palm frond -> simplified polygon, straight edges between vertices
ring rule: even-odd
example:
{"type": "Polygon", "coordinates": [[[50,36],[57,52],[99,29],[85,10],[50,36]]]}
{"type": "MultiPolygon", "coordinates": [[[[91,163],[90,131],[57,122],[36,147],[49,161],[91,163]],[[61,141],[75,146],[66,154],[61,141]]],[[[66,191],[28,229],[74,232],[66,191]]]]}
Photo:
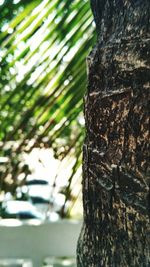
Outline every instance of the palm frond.
{"type": "MultiPolygon", "coordinates": [[[[0,140],[1,142],[1,155],[7,154],[5,147],[9,141],[19,141],[19,144],[13,152],[13,156],[9,155],[10,160],[25,151],[28,153],[36,146],[43,144],[49,147],[53,147],[56,156],[61,159],[73,151],[76,161],[71,174],[67,189],[69,193],[69,190],[72,178],[81,162],[81,156],[82,144],[84,136],[84,129],[79,118],[83,116],[82,113],[83,106],[82,101],[86,86],[86,70],[85,59],[89,52],[95,40],[93,20],[90,9],[88,0],[84,0],[64,1],[60,0],[52,1],[47,0],[41,1],[38,0],[29,2],[28,4],[21,0],[15,8],[12,1],[10,1],[14,9],[12,13],[17,9],[17,14],[10,16],[5,20],[6,6],[5,4],[0,8],[3,15],[2,26],[0,34],[0,70],[1,74],[0,83],[1,104],[0,108],[1,120],[0,140]],[[65,139],[66,143],[63,154],[57,141],[65,139]]],[[[13,168],[17,174],[22,171],[19,164],[19,160],[16,160],[16,164],[13,168]]],[[[12,170],[12,166],[3,173],[3,180],[12,170]]],[[[16,180],[12,177],[13,182],[16,187],[16,180]]]]}

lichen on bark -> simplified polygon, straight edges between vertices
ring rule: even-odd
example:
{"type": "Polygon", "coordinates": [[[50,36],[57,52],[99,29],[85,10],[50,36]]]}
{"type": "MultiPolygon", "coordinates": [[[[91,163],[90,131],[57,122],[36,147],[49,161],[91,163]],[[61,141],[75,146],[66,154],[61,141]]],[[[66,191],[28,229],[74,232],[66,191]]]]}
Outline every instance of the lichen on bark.
{"type": "Polygon", "coordinates": [[[89,72],[88,77],[88,86],[84,101],[85,101],[85,106],[86,137],[83,148],[83,193],[84,221],[82,230],[79,238],[77,250],[77,267],[150,267],[150,226],[149,222],[150,210],[149,143],[149,91],[150,85],[149,81],[150,73],[150,38],[149,34],[150,4],[149,0],[92,0],[91,5],[95,20],[98,36],[97,44],[87,59],[89,72]]]}

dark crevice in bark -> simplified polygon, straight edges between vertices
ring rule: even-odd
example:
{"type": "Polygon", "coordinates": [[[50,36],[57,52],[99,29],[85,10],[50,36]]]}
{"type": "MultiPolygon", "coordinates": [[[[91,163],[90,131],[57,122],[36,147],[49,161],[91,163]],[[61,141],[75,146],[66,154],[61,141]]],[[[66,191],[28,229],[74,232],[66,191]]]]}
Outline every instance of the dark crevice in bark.
{"type": "Polygon", "coordinates": [[[87,59],[89,71],[87,92],[84,100],[85,104],[86,137],[83,149],[83,192],[84,222],[78,243],[77,254],[77,267],[150,267],[150,226],[149,222],[150,210],[150,200],[149,137],[149,91],[150,85],[149,81],[150,75],[150,38],[149,34],[150,4],[150,0],[92,0],[91,5],[96,23],[98,38],[97,45],[90,54],[87,59]]]}

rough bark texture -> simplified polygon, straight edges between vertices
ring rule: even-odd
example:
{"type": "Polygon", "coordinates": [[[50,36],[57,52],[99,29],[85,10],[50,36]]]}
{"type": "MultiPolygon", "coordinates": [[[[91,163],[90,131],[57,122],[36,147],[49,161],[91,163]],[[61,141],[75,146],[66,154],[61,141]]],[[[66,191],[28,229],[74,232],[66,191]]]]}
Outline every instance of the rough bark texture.
{"type": "Polygon", "coordinates": [[[149,150],[148,146],[149,138],[149,105],[148,101],[149,97],[150,59],[150,41],[149,30],[150,0],[92,0],[91,4],[97,27],[98,37],[98,43],[91,53],[88,58],[89,77],[89,81],[87,93],[85,97],[85,107],[86,137],[83,149],[83,191],[84,221],[82,230],[79,238],[77,252],[77,267],[133,267],[150,267],[150,226],[149,222],[150,208],[150,180],[148,167],[149,163],[149,150]]]}

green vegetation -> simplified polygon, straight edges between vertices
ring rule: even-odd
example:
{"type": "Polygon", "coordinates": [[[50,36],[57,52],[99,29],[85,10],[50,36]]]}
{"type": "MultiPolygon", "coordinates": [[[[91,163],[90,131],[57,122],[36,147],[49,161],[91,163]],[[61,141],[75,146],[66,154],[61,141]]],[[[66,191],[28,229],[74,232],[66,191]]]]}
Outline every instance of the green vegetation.
{"type": "Polygon", "coordinates": [[[74,155],[75,159],[71,174],[66,191],[67,198],[71,194],[70,187],[72,179],[78,168],[81,163],[82,155],[82,144],[84,137],[83,110],[83,97],[86,87],[86,58],[95,40],[93,20],[88,0],[57,0],[53,1],[47,0],[42,1],[38,0],[29,1],[23,0],[0,0],[0,7],[1,18],[0,25],[1,30],[0,35],[0,118],[1,123],[0,136],[1,157],[8,157],[8,162],[2,165],[0,170],[1,178],[1,190],[15,192],[16,188],[23,182],[30,171],[27,165],[22,162],[22,154],[31,152],[34,147],[52,147],[55,153],[55,157],[62,159],[70,155],[74,155]],[[20,173],[24,173],[24,180],[19,182],[17,178],[20,173]]]}

